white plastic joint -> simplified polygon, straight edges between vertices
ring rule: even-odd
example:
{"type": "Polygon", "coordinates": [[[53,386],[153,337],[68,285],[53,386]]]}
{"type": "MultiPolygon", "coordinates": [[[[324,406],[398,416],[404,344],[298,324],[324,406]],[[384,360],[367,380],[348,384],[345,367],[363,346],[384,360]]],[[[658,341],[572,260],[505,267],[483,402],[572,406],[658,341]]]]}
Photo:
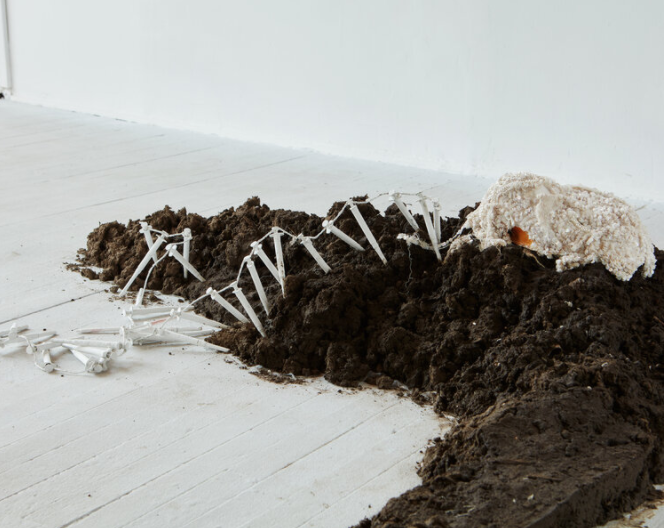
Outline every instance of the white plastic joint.
{"type": "Polygon", "coordinates": [[[419,230],[419,226],[410,212],[407,207],[401,199],[401,195],[393,190],[389,192],[390,201],[395,203],[402,214],[406,219],[411,226],[415,231],[419,230]]]}

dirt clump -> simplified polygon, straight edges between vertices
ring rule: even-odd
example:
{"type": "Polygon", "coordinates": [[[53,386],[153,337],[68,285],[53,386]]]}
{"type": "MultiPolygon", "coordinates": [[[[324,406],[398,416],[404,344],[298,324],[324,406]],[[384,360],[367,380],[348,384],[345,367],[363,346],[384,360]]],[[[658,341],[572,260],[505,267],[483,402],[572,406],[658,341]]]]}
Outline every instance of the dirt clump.
{"type": "MultiPolygon", "coordinates": [[[[427,451],[420,472],[423,484],[390,501],[381,512],[357,525],[362,528],[427,527],[589,527],[609,520],[654,496],[653,483],[663,482],[662,443],[664,436],[664,252],[656,250],[657,267],[652,279],[637,274],[628,282],[619,281],[598,263],[558,273],[554,262],[516,245],[482,250],[473,242],[437,261],[434,253],[397,239],[397,234],[411,232],[406,220],[394,206],[381,215],[368,203],[358,206],[389,262],[385,266],[371,248],[350,212],[345,211],[335,224],[368,249],[358,253],[332,235],[318,237],[314,244],[333,271],[326,275],[301,245],[284,244],[286,269],[285,294],[260,261],[256,264],[272,306],[264,338],[249,324],[240,324],[209,298],[200,303],[200,313],[232,326],[211,338],[216,344],[228,347],[246,363],[297,376],[323,375],[334,384],[351,387],[365,381],[384,388],[408,387],[414,395],[433,401],[436,412],[456,415],[460,422],[446,438],[437,440],[427,451]]],[[[203,283],[183,277],[181,265],[167,259],[153,270],[147,287],[195,300],[210,286],[220,289],[237,278],[237,270],[250,245],[276,225],[294,234],[316,235],[323,219],[311,214],[270,209],[254,197],[241,206],[208,218],[167,208],[144,219],[153,227],[173,234],[189,226],[193,234],[191,262],[207,280],[203,283]]],[[[82,264],[104,268],[99,277],[123,287],[148,249],[137,220],[124,225],[114,222],[97,227],[89,236],[82,264]]],[[[441,222],[443,239],[453,236],[473,207],[441,222]]],[[[247,272],[239,283],[256,309],[261,305],[247,272]]],[[[267,238],[262,247],[273,258],[272,242],[267,238]]],[[[327,217],[335,215],[344,204],[335,203],[327,217]]],[[[134,286],[142,285],[145,271],[134,286]]]]}

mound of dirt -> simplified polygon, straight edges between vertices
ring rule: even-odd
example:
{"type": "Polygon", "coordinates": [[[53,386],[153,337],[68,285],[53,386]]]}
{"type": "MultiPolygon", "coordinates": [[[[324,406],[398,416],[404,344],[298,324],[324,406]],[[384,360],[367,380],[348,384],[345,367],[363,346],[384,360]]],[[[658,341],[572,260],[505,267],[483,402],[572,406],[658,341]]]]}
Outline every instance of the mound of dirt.
{"type": "MultiPolygon", "coordinates": [[[[247,363],[298,375],[322,375],[335,384],[351,387],[363,381],[386,387],[405,383],[413,395],[433,393],[436,412],[459,416],[459,423],[445,439],[437,439],[427,452],[420,471],[423,484],[389,502],[379,514],[358,527],[424,527],[589,527],[607,521],[655,496],[653,482],[663,482],[664,396],[664,252],[656,250],[657,268],[652,279],[637,274],[628,282],[619,281],[598,263],[558,273],[553,262],[515,245],[483,250],[471,243],[437,261],[433,253],[397,239],[397,234],[412,231],[394,205],[381,216],[369,203],[358,206],[388,259],[385,266],[373,252],[351,213],[346,211],[335,224],[368,249],[358,253],[332,235],[322,236],[314,244],[333,270],[325,275],[302,245],[285,244],[286,296],[262,263],[256,264],[272,306],[264,338],[250,325],[239,324],[213,300],[201,301],[199,312],[232,326],[211,338],[217,344],[228,347],[247,363]]],[[[144,219],[154,228],[174,233],[189,227],[193,234],[191,262],[207,280],[184,279],[179,263],[166,259],[151,274],[147,287],[195,300],[210,286],[219,289],[236,279],[238,267],[254,242],[276,225],[294,234],[314,235],[320,231],[322,218],[304,213],[270,209],[254,197],[236,209],[231,208],[210,219],[166,208],[144,219]]],[[[90,234],[80,262],[103,268],[99,278],[124,285],[148,249],[137,220],[125,226],[116,222],[102,225],[90,234]]],[[[442,239],[452,237],[473,207],[442,223],[442,239]]],[[[258,312],[260,304],[247,272],[239,283],[258,312]]],[[[272,244],[267,240],[262,247],[273,258],[272,244]]],[[[328,216],[336,214],[344,204],[335,203],[328,216]]]]}

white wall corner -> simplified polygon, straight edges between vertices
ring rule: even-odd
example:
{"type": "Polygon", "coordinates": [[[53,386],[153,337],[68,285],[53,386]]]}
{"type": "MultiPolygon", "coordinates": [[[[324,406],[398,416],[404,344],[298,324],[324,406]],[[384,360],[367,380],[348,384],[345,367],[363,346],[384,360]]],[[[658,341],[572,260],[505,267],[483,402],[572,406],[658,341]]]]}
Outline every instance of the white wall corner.
{"type": "Polygon", "coordinates": [[[0,92],[6,96],[10,94],[12,85],[11,66],[9,40],[9,29],[7,5],[7,0],[0,0],[0,92]]]}

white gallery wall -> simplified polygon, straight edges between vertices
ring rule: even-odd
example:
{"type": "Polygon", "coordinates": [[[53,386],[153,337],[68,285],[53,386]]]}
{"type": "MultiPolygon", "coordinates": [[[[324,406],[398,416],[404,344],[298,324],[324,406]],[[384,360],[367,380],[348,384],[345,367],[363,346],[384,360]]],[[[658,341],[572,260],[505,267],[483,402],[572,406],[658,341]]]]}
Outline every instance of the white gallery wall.
{"type": "Polygon", "coordinates": [[[530,171],[554,177],[560,181],[584,183],[622,194],[664,201],[664,1],[653,0],[277,0],[7,0],[14,100],[212,133],[225,136],[446,171],[495,177],[507,171],[530,171]]]}

